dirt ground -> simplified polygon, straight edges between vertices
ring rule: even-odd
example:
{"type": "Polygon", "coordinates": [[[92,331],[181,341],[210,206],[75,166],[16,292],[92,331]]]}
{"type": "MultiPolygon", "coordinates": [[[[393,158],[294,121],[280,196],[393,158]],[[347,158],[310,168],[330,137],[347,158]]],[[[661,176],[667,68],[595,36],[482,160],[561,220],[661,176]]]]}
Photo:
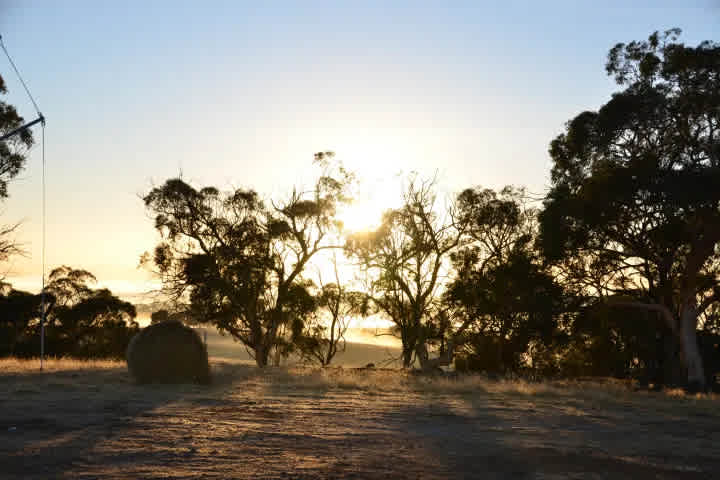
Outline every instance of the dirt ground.
{"type": "Polygon", "coordinates": [[[631,479],[702,479],[720,476],[720,403],[717,397],[685,396],[678,392],[662,393],[634,392],[622,383],[528,384],[520,382],[491,382],[478,377],[429,379],[395,371],[301,370],[271,369],[260,371],[245,365],[214,363],[215,383],[211,386],[139,386],[132,383],[122,363],[86,365],[78,362],[50,364],[43,374],[16,362],[0,361],[0,478],[7,479],[151,479],[206,478],[317,479],[346,478],[369,479],[503,478],[524,479],[596,478],[631,479]]]}

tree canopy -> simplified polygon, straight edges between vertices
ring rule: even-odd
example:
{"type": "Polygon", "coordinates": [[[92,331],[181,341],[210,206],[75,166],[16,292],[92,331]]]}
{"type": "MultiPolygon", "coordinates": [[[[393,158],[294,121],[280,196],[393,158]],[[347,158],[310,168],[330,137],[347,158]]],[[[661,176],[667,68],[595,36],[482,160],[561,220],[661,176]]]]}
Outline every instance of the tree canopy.
{"type": "MultiPolygon", "coordinates": [[[[31,130],[27,129],[20,133],[0,142],[0,200],[8,198],[8,183],[18,175],[24,168],[27,158],[27,154],[34,142],[31,130]]],[[[12,237],[20,224],[0,225],[0,263],[8,260],[11,256],[23,253],[22,249],[12,237]]],[[[24,120],[13,106],[0,99],[0,134],[5,134],[22,125],[24,120]]],[[[0,74],[0,95],[6,94],[7,90],[4,80],[0,74]]]]}
{"type": "Polygon", "coordinates": [[[565,312],[565,293],[562,287],[544,267],[540,256],[534,247],[537,210],[527,205],[524,190],[506,187],[498,192],[479,188],[465,190],[458,196],[458,216],[464,226],[462,247],[453,252],[454,276],[444,297],[467,329],[462,345],[476,367],[484,370],[501,372],[518,370],[532,342],[551,344],[557,334],[559,317],[565,312]]]}
{"type": "MultiPolygon", "coordinates": [[[[20,133],[10,138],[0,142],[0,198],[6,198],[8,195],[8,182],[14,178],[21,172],[25,165],[26,161],[26,155],[29,149],[34,144],[32,133],[29,129],[25,129],[20,133]]],[[[14,106],[0,100],[0,134],[6,133],[23,125],[24,119],[18,113],[14,106]]],[[[4,80],[0,74],[0,94],[7,94],[7,89],[4,80]]]]}
{"type": "Polygon", "coordinates": [[[433,321],[439,319],[442,308],[439,298],[450,253],[458,244],[460,236],[451,219],[444,217],[437,204],[434,179],[424,180],[412,175],[403,193],[403,203],[399,208],[385,212],[382,223],[376,231],[357,233],[349,237],[346,246],[346,252],[367,274],[370,297],[378,309],[392,321],[402,342],[402,364],[407,367],[413,365],[416,354],[421,363],[427,361],[427,344],[436,338],[440,332],[432,328],[433,321]]]}
{"type": "MultiPolygon", "coordinates": [[[[93,289],[90,285],[96,282],[94,275],[85,270],[62,266],[51,270],[45,292],[46,350],[52,356],[70,356],[84,358],[122,358],[132,336],[140,329],[135,319],[136,313],[134,305],[117,297],[108,289],[93,289]]],[[[42,295],[10,289],[0,297],[0,328],[4,341],[0,347],[0,355],[35,356],[39,353],[40,321],[42,314],[42,295]]]]}
{"type": "Polygon", "coordinates": [[[669,327],[677,336],[690,383],[703,384],[703,374],[695,337],[698,315],[720,300],[717,244],[720,240],[720,137],[720,45],[706,41],[693,48],[677,42],[679,29],[651,35],[647,41],[616,45],[609,53],[606,68],[622,89],[596,111],[583,112],[567,123],[566,131],[551,142],[552,186],[542,211],[540,243],[549,260],[583,256],[585,268],[574,268],[574,275],[593,275],[596,280],[587,293],[591,295],[630,294],[640,307],[661,311],[669,327]]]}
{"type": "Polygon", "coordinates": [[[168,293],[175,298],[187,298],[194,313],[240,341],[248,348],[259,366],[267,365],[272,350],[287,350],[284,336],[290,334],[293,322],[301,321],[315,309],[303,272],[310,259],[322,250],[335,248],[330,233],[338,227],[334,217],[338,205],[347,200],[347,189],[352,179],[351,173],[331,162],[332,153],[320,153],[314,158],[324,171],[310,191],[293,190],[286,200],[269,205],[253,190],[240,189],[224,193],[213,187],[196,189],[181,179],[170,179],[144,196],[145,205],[155,217],[155,226],[164,239],[156,248],[152,259],[168,293]]]}

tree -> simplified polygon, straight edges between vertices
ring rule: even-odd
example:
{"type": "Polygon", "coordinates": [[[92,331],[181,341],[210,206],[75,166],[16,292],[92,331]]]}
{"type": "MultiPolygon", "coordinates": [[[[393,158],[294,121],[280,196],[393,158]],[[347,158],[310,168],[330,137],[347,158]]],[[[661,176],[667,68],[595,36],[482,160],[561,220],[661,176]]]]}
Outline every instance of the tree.
{"type": "Polygon", "coordinates": [[[145,206],[155,215],[155,226],[164,239],[155,249],[152,260],[163,282],[165,291],[175,299],[189,302],[193,317],[209,322],[244,344],[253,356],[258,366],[266,366],[272,351],[287,353],[293,322],[303,319],[315,309],[307,285],[302,275],[306,265],[319,251],[339,247],[330,242],[329,233],[337,227],[334,217],[338,203],[347,201],[346,192],[353,176],[340,166],[332,163],[332,153],[321,153],[315,155],[315,162],[324,170],[312,190],[305,192],[294,190],[286,201],[268,207],[254,190],[239,189],[224,194],[214,187],[195,189],[181,179],[171,179],[150,191],[144,198],[145,206]]]}
{"type": "Polygon", "coordinates": [[[47,295],[54,300],[54,306],[46,313],[47,321],[48,350],[55,355],[67,355],[84,358],[98,358],[102,357],[123,358],[128,344],[132,336],[139,331],[139,326],[135,320],[136,310],[132,304],[120,299],[107,289],[92,289],[88,284],[96,282],[95,275],[85,270],[65,266],[51,270],[46,288],[47,295]]]}
{"type": "Polygon", "coordinates": [[[346,348],[346,340],[345,335],[353,317],[365,315],[368,309],[368,298],[366,293],[357,291],[350,291],[340,278],[337,262],[337,257],[333,251],[332,261],[335,282],[323,283],[321,275],[319,275],[319,290],[315,296],[316,311],[309,317],[309,321],[305,323],[303,331],[299,334],[296,341],[300,354],[305,358],[319,363],[323,366],[328,366],[338,352],[344,352],[346,348]]]}
{"type": "Polygon", "coordinates": [[[621,300],[617,302],[609,301],[596,302],[581,310],[569,326],[571,338],[562,363],[566,373],[572,375],[588,375],[611,376],[622,378],[636,378],[643,384],[652,384],[659,386],[663,377],[667,376],[673,365],[666,361],[667,356],[663,354],[667,347],[666,325],[657,312],[620,305],[621,300]]]}
{"type": "MultiPolygon", "coordinates": [[[[29,129],[25,129],[20,133],[0,142],[0,199],[7,198],[8,194],[7,188],[8,182],[17,176],[25,166],[27,153],[34,143],[32,134],[29,129]]],[[[8,104],[0,100],[0,134],[4,134],[23,125],[24,120],[17,112],[14,106],[8,104]]],[[[0,77],[0,94],[7,94],[7,89],[5,83],[1,75],[0,77]]]]}
{"type": "Polygon", "coordinates": [[[423,369],[432,368],[436,362],[430,362],[427,346],[439,333],[433,326],[433,318],[439,315],[442,307],[438,302],[445,276],[450,253],[458,244],[460,236],[452,221],[441,216],[436,210],[435,180],[421,180],[412,175],[403,193],[403,204],[399,209],[386,211],[381,226],[374,232],[360,232],[349,237],[346,246],[346,251],[350,258],[354,258],[368,275],[370,296],[375,306],[393,322],[402,342],[402,358],[404,367],[411,367],[417,355],[423,369]]]}
{"type": "MultiPolygon", "coordinates": [[[[133,305],[118,298],[106,289],[91,289],[89,284],[95,282],[95,278],[89,271],[63,266],[53,270],[50,274],[44,295],[47,339],[47,351],[56,356],[71,356],[85,358],[122,358],[132,336],[140,330],[135,320],[136,312],[133,305]]],[[[28,357],[37,355],[39,347],[39,332],[42,313],[42,295],[13,290],[8,287],[0,297],[0,355],[12,355],[28,357]]]]}
{"type": "Polygon", "coordinates": [[[519,369],[532,341],[549,345],[557,334],[558,318],[563,309],[563,289],[545,269],[532,244],[535,238],[537,210],[526,205],[524,190],[507,187],[498,192],[477,188],[464,190],[458,197],[457,215],[460,222],[465,226],[462,247],[452,254],[455,275],[444,297],[466,329],[462,345],[476,369],[501,372],[519,369]]]}
{"type": "MultiPolygon", "coordinates": [[[[27,153],[34,143],[31,131],[27,129],[10,138],[0,142],[0,200],[8,197],[8,183],[20,173],[26,164],[27,153]]],[[[11,256],[23,253],[22,249],[12,237],[20,224],[0,225],[0,262],[5,262],[11,256]]],[[[23,125],[23,119],[12,105],[0,100],[0,135],[7,133],[23,125]]],[[[0,94],[6,94],[7,90],[4,80],[0,74],[0,94]]]]}
{"type": "Polygon", "coordinates": [[[585,111],[567,123],[565,132],[552,141],[549,151],[553,161],[552,184],[541,218],[541,246],[551,260],[579,258],[575,272],[581,274],[588,266],[596,280],[585,290],[588,294],[603,297],[616,294],[629,294],[633,300],[622,304],[659,312],[678,343],[688,385],[692,388],[702,388],[704,384],[703,368],[696,341],[697,317],[720,301],[718,243],[720,239],[720,125],[720,45],[707,41],[693,48],[676,42],[680,31],[676,29],[662,33],[654,32],[647,41],[618,44],[610,50],[606,70],[623,88],[597,111],[585,111]]]}
{"type": "Polygon", "coordinates": [[[89,285],[98,282],[96,278],[91,272],[81,269],[75,269],[69,266],[63,265],[52,270],[48,278],[48,283],[46,287],[46,292],[53,296],[58,306],[66,306],[70,307],[91,296],[93,292],[89,285]]]}
{"type": "Polygon", "coordinates": [[[457,215],[459,223],[464,224],[462,248],[453,254],[453,260],[460,276],[474,269],[480,272],[507,263],[510,257],[518,252],[530,252],[536,229],[537,210],[528,206],[526,202],[526,194],[524,190],[507,186],[498,192],[488,189],[474,188],[465,190],[458,195],[457,204],[457,215]]]}
{"type": "MultiPolygon", "coordinates": [[[[0,300],[0,356],[30,356],[37,353],[37,349],[33,342],[35,326],[39,321],[41,314],[41,296],[39,295],[12,289],[9,285],[5,285],[0,300]]],[[[47,298],[48,304],[52,304],[55,299],[47,298]]]]}

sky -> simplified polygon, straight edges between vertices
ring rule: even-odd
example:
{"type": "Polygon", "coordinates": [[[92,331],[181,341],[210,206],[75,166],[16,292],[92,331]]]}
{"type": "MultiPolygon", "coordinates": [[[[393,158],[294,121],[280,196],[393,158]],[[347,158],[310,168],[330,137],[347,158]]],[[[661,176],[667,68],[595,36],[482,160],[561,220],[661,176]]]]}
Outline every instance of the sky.
{"type": "MultiPolygon", "coordinates": [[[[615,43],[646,39],[651,32],[680,26],[686,43],[720,39],[720,4],[717,0],[679,1],[439,2],[296,2],[64,1],[0,0],[0,33],[46,118],[47,269],[64,264],[93,271],[103,285],[122,295],[147,290],[153,279],[137,267],[140,254],[153,248],[158,238],[140,197],[153,186],[179,174],[197,186],[250,187],[274,197],[309,179],[313,152],[330,150],[361,178],[366,203],[389,204],[399,175],[414,171],[426,176],[437,174],[441,191],[448,195],[470,186],[497,188],[512,183],[540,196],[549,187],[549,142],[563,130],[564,123],[582,111],[600,107],[617,88],[604,71],[606,53],[615,43]]],[[[10,186],[10,196],[1,208],[3,223],[22,222],[17,238],[29,252],[3,268],[15,288],[39,290],[41,282],[41,151],[39,142],[29,156],[27,168],[10,186]]],[[[0,57],[0,70],[10,91],[3,99],[15,105],[28,121],[36,114],[5,59],[0,57]]]]}

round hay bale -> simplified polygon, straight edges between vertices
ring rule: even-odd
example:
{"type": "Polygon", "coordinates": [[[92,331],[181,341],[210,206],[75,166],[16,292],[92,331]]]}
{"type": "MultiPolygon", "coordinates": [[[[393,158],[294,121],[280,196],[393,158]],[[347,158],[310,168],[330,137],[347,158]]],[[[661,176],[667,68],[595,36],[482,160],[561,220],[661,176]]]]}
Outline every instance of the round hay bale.
{"type": "Polygon", "coordinates": [[[131,339],[126,354],[127,363],[130,374],[140,383],[197,383],[206,384],[210,383],[210,371],[207,350],[199,336],[194,330],[177,321],[165,321],[150,325],[142,330],[131,339]]]}

